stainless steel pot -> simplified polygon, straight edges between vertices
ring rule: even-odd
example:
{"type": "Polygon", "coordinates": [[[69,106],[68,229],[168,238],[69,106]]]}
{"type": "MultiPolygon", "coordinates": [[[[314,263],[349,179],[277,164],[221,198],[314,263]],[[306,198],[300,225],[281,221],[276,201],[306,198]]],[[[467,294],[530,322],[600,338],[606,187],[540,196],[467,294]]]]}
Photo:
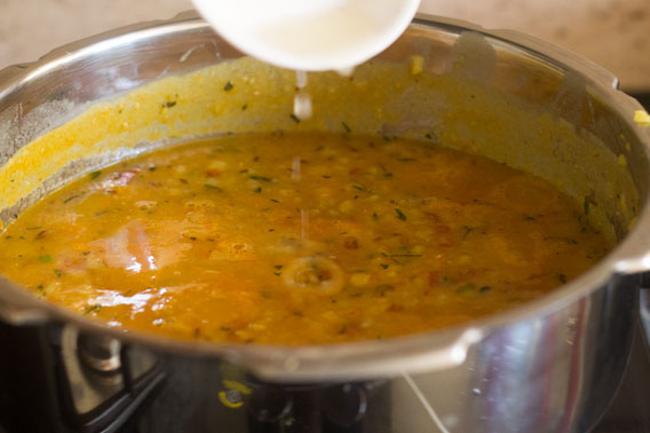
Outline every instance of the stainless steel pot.
{"type": "MultiPolygon", "coordinates": [[[[456,88],[456,97],[463,98],[474,83],[502,100],[492,111],[512,109],[514,113],[532,113],[534,119],[553,122],[577,138],[566,141],[559,136],[537,134],[535,123],[488,130],[479,120],[453,128],[478,147],[468,148],[552,179],[564,176],[570,193],[578,198],[590,190],[587,206],[597,206],[620,244],[593,269],[544,298],[507,313],[443,331],[386,341],[336,346],[295,348],[194,344],[117,331],[39,301],[9,281],[0,283],[0,316],[12,329],[29,330],[55,341],[58,363],[71,387],[68,411],[82,415],[96,411],[105,397],[129,393],[129,403],[120,403],[127,414],[166,376],[172,388],[164,387],[152,405],[153,415],[139,421],[142,431],[212,431],[210,425],[223,425],[224,417],[235,420],[232,429],[254,429],[238,418],[250,416],[260,389],[291,394],[275,413],[255,411],[256,422],[281,424],[283,431],[331,431],[313,417],[333,417],[327,403],[353,396],[355,410],[337,426],[355,426],[370,412],[371,390],[383,388],[376,432],[585,432],[595,423],[614,394],[626,364],[638,314],[641,279],[650,266],[650,212],[647,208],[650,150],[650,131],[632,122],[633,113],[642,107],[617,90],[617,78],[582,58],[522,35],[504,31],[489,31],[447,19],[419,16],[405,35],[376,61],[407,64],[413,53],[427,58],[426,73],[456,76],[470,84],[456,88]],[[297,390],[322,389],[307,422],[300,416],[297,390]],[[481,146],[481,134],[510,134],[520,137],[518,148],[481,146]],[[168,407],[185,408],[167,424],[159,420],[168,407]],[[136,392],[133,380],[148,373],[149,383],[136,392]],[[130,376],[112,377],[128,360],[130,376]],[[181,382],[195,391],[184,394],[173,388],[181,382]],[[594,167],[606,167],[611,158],[611,170],[593,172],[594,167]],[[92,381],[95,376],[104,378],[101,387],[92,381]],[[544,148],[548,137],[558,142],[544,148]],[[526,158],[533,153],[539,158],[533,163],[526,158]],[[617,200],[628,200],[622,211],[617,200]]],[[[165,77],[188,73],[240,56],[191,13],[172,20],[135,25],[65,46],[30,64],[11,67],[0,72],[0,164],[6,165],[17,153],[36,138],[73,118],[95,102],[119,95],[165,77]]],[[[385,132],[404,135],[417,134],[437,123],[423,107],[436,104],[435,93],[423,95],[405,90],[393,109],[404,116],[391,124],[378,122],[385,132]]],[[[0,211],[3,221],[8,223],[21,208],[61,182],[101,160],[94,158],[57,173],[0,211]]],[[[255,122],[242,127],[255,130],[255,122]]],[[[452,105],[439,110],[454,111],[452,105]]]]}

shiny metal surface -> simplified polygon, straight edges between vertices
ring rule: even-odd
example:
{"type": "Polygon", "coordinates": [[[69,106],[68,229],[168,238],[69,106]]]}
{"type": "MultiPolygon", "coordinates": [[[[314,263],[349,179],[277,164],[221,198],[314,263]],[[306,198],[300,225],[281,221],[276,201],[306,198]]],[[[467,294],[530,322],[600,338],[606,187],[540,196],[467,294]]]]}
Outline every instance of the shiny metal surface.
{"type": "MultiPolygon", "coordinates": [[[[412,376],[413,381],[425,397],[428,404],[432,407],[448,432],[552,432],[569,431],[586,432],[604,412],[611,396],[618,386],[627,361],[627,355],[633,336],[633,314],[627,314],[631,321],[616,318],[617,313],[634,311],[635,303],[633,296],[621,296],[635,293],[634,282],[614,281],[589,297],[577,302],[562,313],[521,322],[496,332],[471,349],[464,366],[445,371],[412,376]],[[452,396],[442,390],[455,390],[452,396]]],[[[414,432],[432,420],[424,410],[407,415],[406,408],[399,405],[394,409],[405,411],[394,417],[413,421],[410,431],[414,432]]],[[[412,393],[412,387],[395,385],[402,399],[412,393]]]]}
{"type": "Polygon", "coordinates": [[[98,373],[110,373],[118,370],[121,366],[120,351],[121,353],[121,343],[117,340],[110,337],[82,334],[78,336],[77,345],[77,350],[80,360],[88,368],[98,373]]]}
{"type": "MultiPolygon", "coordinates": [[[[585,275],[540,300],[510,312],[453,329],[389,341],[326,347],[287,348],[190,344],[134,334],[123,334],[39,301],[9,282],[0,282],[0,317],[13,325],[61,323],[117,338],[125,345],[154,348],[175,362],[185,365],[196,387],[209,386],[202,379],[224,362],[274,383],[337,382],[368,380],[380,377],[390,379],[392,424],[383,426],[385,432],[462,431],[505,432],[583,432],[597,420],[615,391],[626,364],[636,318],[640,273],[650,269],[650,212],[647,207],[650,131],[632,124],[632,112],[641,106],[615,89],[617,79],[594,64],[539,41],[509,32],[491,32],[448,20],[420,16],[414,25],[419,37],[426,35],[428,44],[451,47],[460,34],[472,29],[506,54],[500,78],[495,85],[532,103],[545,104],[558,100],[558,95],[539,95],[531,89],[513,86],[514,74],[542,74],[577,77],[583,89],[579,96],[591,114],[588,121],[574,105],[557,104],[555,115],[591,133],[616,152],[622,151],[621,136],[629,145],[629,169],[645,204],[635,228],[607,258],[585,275]]],[[[162,77],[191,71],[241,55],[212,33],[203,22],[188,13],[173,20],[133,26],[81,41],[56,50],[34,63],[0,70],[0,165],[37,136],[69,119],[93,102],[121,93],[162,77]]]]}
{"type": "Polygon", "coordinates": [[[117,394],[125,388],[124,379],[119,375],[105,374],[118,370],[100,370],[105,366],[97,356],[91,356],[83,346],[100,345],[105,338],[95,338],[96,342],[90,343],[86,335],[86,344],[83,337],[74,327],[67,327],[61,331],[62,364],[66,379],[70,384],[71,399],[75,410],[80,413],[87,413],[99,406],[107,399],[117,394]]]}

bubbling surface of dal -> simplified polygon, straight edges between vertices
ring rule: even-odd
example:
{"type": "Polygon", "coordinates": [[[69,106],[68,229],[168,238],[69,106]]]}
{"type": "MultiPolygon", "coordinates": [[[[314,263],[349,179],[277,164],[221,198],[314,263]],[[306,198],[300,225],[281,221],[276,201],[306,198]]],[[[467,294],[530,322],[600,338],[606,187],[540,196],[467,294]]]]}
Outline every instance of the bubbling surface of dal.
{"type": "Polygon", "coordinates": [[[573,201],[542,180],[490,160],[439,147],[432,143],[365,137],[290,134],[283,136],[232,136],[156,151],[90,174],[41,200],[10,225],[0,237],[0,272],[52,302],[107,322],[111,326],[155,333],[178,338],[230,342],[296,345],[380,339],[446,327],[510,308],[542,295],[591,267],[611,246],[588,225],[573,201]]]}

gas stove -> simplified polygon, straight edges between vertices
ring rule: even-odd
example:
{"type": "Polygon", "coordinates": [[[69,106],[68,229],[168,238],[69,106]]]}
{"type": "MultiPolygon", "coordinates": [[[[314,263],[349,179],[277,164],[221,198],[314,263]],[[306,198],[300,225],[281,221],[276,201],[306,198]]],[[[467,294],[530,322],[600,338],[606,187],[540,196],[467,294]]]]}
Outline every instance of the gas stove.
{"type": "MultiPolygon", "coordinates": [[[[8,329],[7,325],[0,325],[0,340],[5,348],[12,348],[14,356],[4,359],[0,368],[14,373],[4,376],[0,394],[0,414],[5,426],[0,433],[147,433],[170,432],[205,433],[423,433],[462,433],[451,427],[459,422],[440,415],[409,375],[399,380],[355,383],[279,385],[261,382],[242,373],[238,368],[202,366],[203,360],[179,360],[116,345],[114,340],[86,339],[68,327],[61,332],[46,328],[8,329]],[[198,372],[202,386],[196,387],[198,372]]],[[[650,404],[647,396],[650,385],[650,352],[641,332],[637,332],[630,360],[619,390],[609,409],[592,432],[597,433],[650,433],[650,404]]]]}

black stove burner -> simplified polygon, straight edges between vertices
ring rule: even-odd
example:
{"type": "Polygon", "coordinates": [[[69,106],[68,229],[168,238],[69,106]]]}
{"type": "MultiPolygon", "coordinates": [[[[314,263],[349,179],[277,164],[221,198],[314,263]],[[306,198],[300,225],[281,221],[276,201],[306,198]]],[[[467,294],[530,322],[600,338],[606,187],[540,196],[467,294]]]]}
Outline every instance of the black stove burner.
{"type": "Polygon", "coordinates": [[[173,361],[173,371],[194,372],[201,375],[205,386],[195,388],[196,378],[186,374],[172,374],[168,376],[158,396],[136,421],[124,429],[121,433],[144,433],[181,431],[194,432],[221,432],[300,433],[304,432],[335,433],[366,433],[386,431],[382,426],[391,425],[390,413],[386,409],[390,407],[390,395],[387,383],[382,381],[359,383],[305,385],[279,385],[262,382],[244,375],[235,367],[211,371],[199,365],[202,361],[173,361]]]}

